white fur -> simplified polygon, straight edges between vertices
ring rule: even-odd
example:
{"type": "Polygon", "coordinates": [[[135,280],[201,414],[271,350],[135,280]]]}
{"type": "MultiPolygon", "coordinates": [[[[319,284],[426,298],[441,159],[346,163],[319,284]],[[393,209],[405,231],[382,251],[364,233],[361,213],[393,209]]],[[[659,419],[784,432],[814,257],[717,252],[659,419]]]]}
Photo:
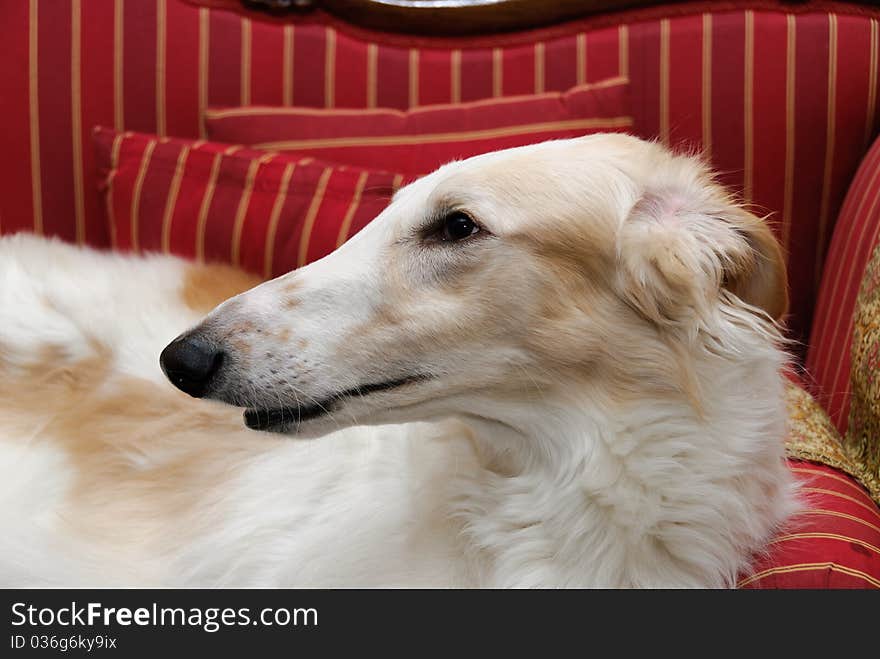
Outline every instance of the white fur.
{"type": "MultiPolygon", "coordinates": [[[[235,409],[209,400],[181,402],[228,420],[217,438],[174,425],[113,454],[114,437],[106,438],[114,459],[145,471],[183,456],[205,457],[204,475],[184,482],[170,481],[155,498],[129,496],[125,484],[97,480],[86,504],[74,496],[77,465],[49,419],[30,408],[0,418],[0,581],[5,585],[505,586],[730,587],[796,508],[793,483],[784,463],[783,354],[775,328],[756,309],[714,286],[706,254],[689,251],[706,280],[694,284],[707,299],[674,301],[689,310],[662,327],[639,305],[659,284],[656,270],[639,264],[627,218],[645,190],[701,188],[702,166],[625,137],[540,144],[453,164],[403,190],[377,221],[332,256],[220,305],[196,330],[247,340],[249,353],[235,356],[228,392],[215,395],[256,406],[291,396],[313,401],[419,363],[433,380],[342,402],[332,414],[284,431],[322,438],[308,441],[260,435],[244,428],[235,409]],[[607,235],[622,276],[611,273],[592,309],[542,327],[534,314],[545,302],[535,284],[543,262],[513,243],[513,234],[549,208],[560,222],[575,217],[598,224],[596,241],[607,235]],[[409,230],[442,195],[458,193],[494,235],[467,255],[403,253],[409,230]],[[444,281],[472,264],[483,283],[447,292],[444,281]],[[663,377],[684,362],[695,387],[688,395],[663,377]],[[591,354],[586,366],[570,367],[563,358],[580,341],[591,354]],[[377,310],[390,300],[401,317],[385,326],[377,310]],[[508,207],[498,193],[506,184],[526,191],[508,207]],[[297,306],[282,315],[280,302],[293,282],[297,306]],[[271,384],[279,371],[300,379],[287,390],[271,384]],[[266,335],[285,327],[294,333],[285,346],[266,335]],[[159,502],[165,493],[187,503],[179,510],[159,502]],[[608,373],[642,373],[624,386],[608,373]],[[237,330],[242,321],[256,322],[263,331],[237,330]],[[228,452],[209,451],[210,442],[223,439],[228,452]],[[651,291],[630,289],[634,280],[652,284],[651,291]],[[298,337],[302,347],[284,351],[298,337]]],[[[70,364],[106,349],[113,366],[95,396],[122,390],[135,377],[162,395],[177,396],[156,364],[163,345],[200,320],[178,294],[187,264],[169,257],[127,258],[18,235],[0,240],[0,354],[12,382],[45,345],[62,346],[70,364]]],[[[684,241],[688,249],[727,248],[736,234],[684,241]]]]}

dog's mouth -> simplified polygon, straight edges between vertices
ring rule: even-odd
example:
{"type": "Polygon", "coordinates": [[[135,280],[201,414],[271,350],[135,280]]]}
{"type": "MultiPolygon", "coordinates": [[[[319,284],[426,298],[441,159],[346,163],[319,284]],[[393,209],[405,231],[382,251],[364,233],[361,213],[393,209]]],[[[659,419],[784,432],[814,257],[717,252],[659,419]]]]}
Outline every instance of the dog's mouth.
{"type": "Polygon", "coordinates": [[[247,427],[255,430],[280,432],[298,426],[302,423],[328,415],[338,408],[345,400],[355,397],[362,398],[374,393],[386,391],[429,379],[430,375],[418,374],[396,379],[363,385],[342,391],[310,404],[272,408],[247,408],[244,413],[244,422],[247,427]]]}

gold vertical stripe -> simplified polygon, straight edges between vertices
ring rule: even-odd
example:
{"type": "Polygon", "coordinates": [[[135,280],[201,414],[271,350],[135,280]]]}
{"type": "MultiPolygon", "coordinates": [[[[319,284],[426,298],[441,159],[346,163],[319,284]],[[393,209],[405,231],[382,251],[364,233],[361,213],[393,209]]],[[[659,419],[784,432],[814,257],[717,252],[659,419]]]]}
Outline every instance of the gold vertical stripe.
{"type": "Polygon", "coordinates": [[[329,27],[325,29],[325,57],[324,88],[325,108],[333,108],[335,104],[335,72],[336,50],[336,31],[329,27]]]}
{"type": "Polygon", "coordinates": [[[283,29],[282,89],[283,104],[290,107],[293,103],[293,87],[294,41],[294,29],[293,25],[285,25],[283,29]]]}
{"type": "Polygon", "coordinates": [[[240,101],[241,105],[250,105],[251,101],[251,71],[252,49],[252,28],[250,19],[246,18],[241,18],[240,22],[241,44],[240,79],[240,101]]]}
{"type": "Polygon", "coordinates": [[[375,108],[377,105],[377,72],[378,46],[373,43],[369,43],[367,49],[367,71],[366,75],[367,95],[367,108],[375,108]]]}
{"type": "Polygon", "coordinates": [[[629,66],[628,25],[620,25],[618,29],[619,49],[619,75],[623,77],[629,77],[629,66]]]}
{"type": "Polygon", "coordinates": [[[300,237],[297,268],[306,264],[309,244],[313,227],[316,217],[321,205],[329,178],[333,170],[331,167],[326,167],[319,179],[304,221],[302,232],[300,237]]]}
{"type": "Polygon", "coordinates": [[[143,184],[151,159],[157,141],[150,141],[147,145],[143,153],[138,173],[134,184],[130,215],[131,246],[134,251],[139,251],[139,210],[141,193],[143,184]]]}
{"type": "Polygon", "coordinates": [[[71,95],[73,168],[75,207],[76,242],[81,245],[85,239],[85,222],[82,138],[81,76],[81,0],[71,0],[71,95]]]}
{"type": "Polygon", "coordinates": [[[796,55],[796,17],[790,13],[787,17],[786,68],[786,91],[785,95],[786,127],[785,157],[782,222],[782,242],[787,259],[792,224],[795,151],[796,120],[795,111],[796,55]]]}
{"type": "Polygon", "coordinates": [[[826,140],[824,173],[822,194],[820,208],[818,234],[814,265],[814,279],[816,284],[820,282],[825,246],[827,225],[830,202],[831,181],[833,172],[835,145],[837,69],[837,47],[838,41],[837,16],[829,13],[829,43],[826,140]]]}
{"type": "Polygon", "coordinates": [[[402,184],[403,180],[403,174],[397,174],[393,177],[392,184],[392,197],[399,190],[402,184]]]}
{"type": "Polygon", "coordinates": [[[493,97],[500,97],[503,93],[503,52],[501,48],[494,48],[492,52],[492,62],[493,66],[492,73],[492,93],[493,97]]]}
{"type": "Polygon", "coordinates": [[[276,154],[266,154],[263,156],[254,160],[249,164],[245,179],[245,184],[236,211],[234,220],[231,249],[231,259],[233,264],[237,266],[240,265],[240,245],[246,216],[252,194],[257,173],[260,167],[273,158],[276,154]]]}
{"type": "Polygon", "coordinates": [[[207,216],[211,205],[222,160],[222,154],[216,154],[214,157],[209,177],[197,218],[196,253],[196,259],[202,263],[204,260],[205,250],[204,248],[207,216]]]}
{"type": "Polygon", "coordinates": [[[450,72],[451,78],[450,82],[451,86],[451,93],[450,103],[461,103],[461,60],[462,54],[460,49],[456,49],[452,51],[450,58],[451,71],[450,72]]]}
{"type": "Polygon", "coordinates": [[[702,16],[702,140],[703,154],[707,161],[711,162],[712,150],[712,28],[712,14],[705,12],[702,16]]]}
{"type": "Polygon", "coordinates": [[[670,53],[670,23],[669,19],[662,19],[660,22],[660,102],[659,114],[660,128],[660,139],[664,144],[669,145],[670,140],[669,107],[670,53]]]}
{"type": "Polygon", "coordinates": [[[863,143],[863,150],[867,149],[873,135],[875,120],[877,88],[878,58],[878,23],[877,19],[870,19],[870,46],[868,79],[868,97],[866,115],[865,131],[863,143]]]}
{"type": "Polygon", "coordinates": [[[543,93],[545,89],[545,43],[539,42],[534,45],[534,92],[537,94],[543,93]]]}
{"type": "Polygon", "coordinates": [[[210,19],[209,10],[205,8],[199,8],[199,42],[198,79],[198,94],[200,137],[206,138],[205,114],[208,104],[209,58],[210,32],[210,19]]]}
{"type": "Polygon", "coordinates": [[[576,38],[576,84],[581,85],[586,83],[587,63],[587,37],[585,33],[579,33],[576,38]]]}
{"type": "Polygon", "coordinates": [[[35,233],[43,234],[41,173],[40,158],[40,141],[38,75],[38,0],[29,0],[29,117],[32,197],[33,209],[33,228],[35,233]]]}
{"type": "Polygon", "coordinates": [[[114,59],[113,63],[114,85],[114,126],[117,131],[123,130],[124,124],[124,90],[123,85],[124,63],[124,0],[115,0],[114,5],[114,59]]]}
{"type": "Polygon", "coordinates": [[[111,169],[107,179],[107,195],[106,199],[107,211],[107,215],[109,223],[110,239],[111,248],[116,248],[117,244],[117,236],[113,196],[114,188],[114,181],[118,168],[119,156],[122,139],[126,136],[122,133],[117,133],[114,138],[111,148],[111,169]]]}
{"type": "Polygon", "coordinates": [[[161,136],[166,135],[165,96],[166,67],[167,17],[167,11],[166,0],[158,0],[157,5],[156,62],[156,133],[161,136]]]}
{"type": "Polygon", "coordinates": [[[409,80],[409,107],[412,108],[419,106],[419,51],[416,49],[409,49],[409,56],[408,68],[409,80]]]}
{"type": "Polygon", "coordinates": [[[339,247],[348,239],[351,226],[354,216],[359,206],[363,190],[365,186],[368,176],[368,172],[364,171],[359,175],[351,202],[344,217],[338,234],[336,246],[339,247]]]}
{"type": "Polygon", "coordinates": [[[190,149],[189,147],[183,147],[177,159],[175,170],[167,196],[165,208],[163,213],[162,226],[161,248],[164,253],[170,253],[170,238],[173,213],[176,203],[186,162],[190,149]]]}
{"type": "Polygon", "coordinates": [[[288,189],[291,178],[296,166],[293,162],[286,165],[282,175],[278,192],[274,201],[269,220],[264,248],[264,278],[269,279],[272,275],[275,241],[280,215],[283,209],[287,196],[288,189]]]}
{"type": "Polygon", "coordinates": [[[750,10],[745,12],[744,77],[744,106],[743,110],[744,136],[744,164],[743,195],[745,203],[750,203],[753,198],[753,180],[754,148],[753,139],[754,129],[753,102],[754,88],[754,12],[750,10]]]}

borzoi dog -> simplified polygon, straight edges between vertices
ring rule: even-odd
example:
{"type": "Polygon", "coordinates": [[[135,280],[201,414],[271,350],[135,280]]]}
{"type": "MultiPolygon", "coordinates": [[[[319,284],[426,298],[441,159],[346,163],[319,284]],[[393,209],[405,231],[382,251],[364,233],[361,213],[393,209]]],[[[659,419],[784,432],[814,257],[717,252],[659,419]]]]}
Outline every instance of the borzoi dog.
{"type": "Polygon", "coordinates": [[[798,506],[796,492],[784,461],[783,351],[777,324],[787,305],[783,256],[767,225],[731,200],[698,160],[625,135],[598,135],[495,152],[447,165],[404,188],[372,223],[332,255],[219,303],[258,282],[227,267],[194,265],[168,256],[124,257],[22,236],[0,240],[0,581],[7,585],[136,585],[732,587],[798,506]]]}

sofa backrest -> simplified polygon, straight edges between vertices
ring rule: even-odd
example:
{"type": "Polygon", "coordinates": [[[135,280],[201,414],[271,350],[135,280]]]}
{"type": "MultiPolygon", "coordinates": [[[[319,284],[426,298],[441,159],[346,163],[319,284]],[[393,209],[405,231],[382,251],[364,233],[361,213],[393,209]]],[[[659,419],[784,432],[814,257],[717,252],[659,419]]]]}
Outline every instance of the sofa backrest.
{"type": "Polygon", "coordinates": [[[789,256],[793,335],[806,337],[826,250],[846,187],[877,130],[878,11],[838,2],[831,11],[765,2],[723,3],[724,10],[713,10],[710,3],[655,8],[589,18],[537,30],[475,38],[417,38],[367,31],[326,18],[293,24],[255,14],[196,7],[181,0],[86,2],[79,0],[30,0],[0,5],[0,30],[6,55],[0,62],[0,114],[4,122],[0,176],[0,232],[32,230],[100,246],[109,244],[95,178],[90,134],[95,125],[184,137],[201,135],[200,114],[206,107],[249,104],[298,105],[323,108],[408,107],[556,90],[620,75],[631,79],[631,107],[635,133],[706,153],[725,181],[773,222],[789,256]]]}

